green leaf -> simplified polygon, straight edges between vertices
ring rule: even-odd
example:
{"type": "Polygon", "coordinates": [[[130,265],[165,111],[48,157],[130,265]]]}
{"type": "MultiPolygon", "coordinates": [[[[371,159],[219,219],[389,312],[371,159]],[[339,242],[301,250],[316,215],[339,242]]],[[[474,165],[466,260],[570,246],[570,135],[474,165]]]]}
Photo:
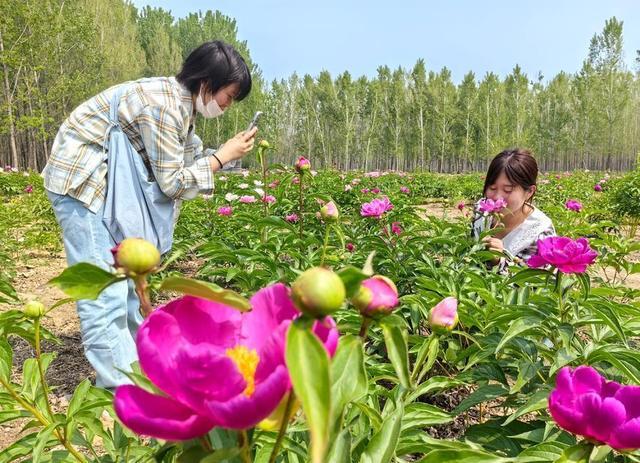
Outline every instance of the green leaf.
{"type": "Polygon", "coordinates": [[[336,438],[328,455],[327,460],[328,463],[351,463],[351,435],[348,428],[342,430],[336,438]]]}
{"type": "Polygon", "coordinates": [[[120,281],[124,281],[124,277],[106,271],[92,264],[82,262],[67,268],[58,276],[52,279],[47,283],[58,288],[69,296],[77,300],[82,299],[96,299],[105,288],[120,281]]]}
{"type": "Polygon", "coordinates": [[[349,298],[353,297],[356,294],[360,287],[361,282],[368,278],[368,276],[360,270],[352,266],[349,266],[342,269],[337,273],[343,281],[346,291],[346,297],[349,298]]]}
{"type": "Polygon", "coordinates": [[[240,454],[240,449],[236,447],[232,448],[218,448],[211,454],[202,459],[201,459],[199,463],[218,463],[225,462],[236,457],[240,454]]]}
{"type": "Polygon", "coordinates": [[[455,416],[483,402],[497,398],[507,394],[508,392],[502,385],[496,384],[488,384],[480,387],[470,395],[463,400],[452,412],[455,416]]]}
{"type": "Polygon", "coordinates": [[[559,458],[555,460],[555,463],[589,463],[589,457],[594,447],[592,443],[587,443],[583,441],[579,444],[570,447],[564,450],[562,454],[559,458]]]}
{"type": "Polygon", "coordinates": [[[361,456],[360,463],[386,463],[390,462],[394,455],[400,434],[404,411],[401,403],[396,410],[385,419],[379,432],[374,435],[361,456]]]}
{"type": "Polygon", "coordinates": [[[44,448],[52,445],[53,442],[57,443],[57,440],[53,440],[51,443],[51,436],[55,429],[58,423],[51,423],[41,430],[39,432],[36,439],[36,444],[33,449],[32,459],[32,463],[38,463],[42,460],[44,448]]]}
{"type": "Polygon", "coordinates": [[[342,414],[344,408],[348,403],[358,399],[366,394],[368,385],[368,381],[367,374],[364,363],[364,351],[361,338],[353,335],[346,335],[340,338],[339,345],[335,355],[331,363],[331,371],[332,385],[331,389],[332,401],[332,422],[335,427],[342,414]]]}
{"type": "Polygon", "coordinates": [[[245,298],[233,291],[224,289],[212,283],[192,279],[180,276],[169,276],[163,280],[160,286],[161,290],[182,292],[181,293],[199,297],[220,303],[232,307],[241,311],[248,311],[251,307],[249,301],[245,298]]]}
{"type": "Polygon", "coordinates": [[[413,381],[419,381],[431,369],[437,358],[439,351],[439,339],[437,335],[434,334],[425,339],[417,355],[413,370],[411,377],[413,381]]]}
{"type": "Polygon", "coordinates": [[[512,339],[516,336],[522,333],[535,328],[539,326],[539,319],[535,317],[526,316],[518,319],[512,322],[501,340],[497,346],[495,350],[496,354],[512,339]]]}
{"type": "Polygon", "coordinates": [[[11,347],[9,343],[4,339],[0,339],[0,378],[4,381],[8,383],[10,381],[12,366],[13,352],[11,347]]]}
{"type": "Polygon", "coordinates": [[[407,389],[411,388],[411,380],[409,370],[407,339],[407,330],[403,320],[398,315],[389,315],[383,319],[380,323],[383,333],[388,356],[393,366],[401,385],[407,389]]]}
{"type": "Polygon", "coordinates": [[[526,404],[520,407],[505,420],[504,425],[507,425],[516,419],[525,414],[535,411],[547,408],[548,400],[548,396],[550,392],[548,389],[544,388],[537,391],[530,397],[526,404]]]}
{"type": "Polygon", "coordinates": [[[413,403],[406,406],[402,426],[403,433],[412,428],[422,428],[439,424],[444,424],[452,421],[455,418],[451,414],[435,406],[424,403],[413,403]]]}
{"type": "Polygon", "coordinates": [[[422,383],[410,394],[406,397],[405,403],[411,403],[421,396],[433,392],[460,386],[467,384],[463,381],[442,376],[432,376],[426,381],[422,383]]]}
{"type": "Polygon", "coordinates": [[[481,450],[465,449],[441,449],[428,453],[423,459],[419,460],[419,463],[504,463],[511,462],[514,460],[487,453],[481,450]]]}
{"type": "Polygon", "coordinates": [[[521,452],[518,456],[518,463],[543,463],[551,461],[554,461],[561,456],[562,452],[567,448],[567,444],[555,441],[547,441],[530,447],[521,452]]]}
{"type": "Polygon", "coordinates": [[[323,345],[310,330],[305,320],[299,318],[290,327],[287,335],[286,352],[286,361],[295,394],[300,398],[303,410],[311,435],[311,462],[316,463],[324,463],[328,445],[330,412],[331,408],[331,395],[329,357],[323,345]]]}

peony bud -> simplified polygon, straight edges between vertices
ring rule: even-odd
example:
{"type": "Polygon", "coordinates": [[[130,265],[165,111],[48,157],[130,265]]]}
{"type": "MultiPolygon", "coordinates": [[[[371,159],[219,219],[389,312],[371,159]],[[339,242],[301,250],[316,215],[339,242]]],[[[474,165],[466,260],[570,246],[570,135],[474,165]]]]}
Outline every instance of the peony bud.
{"type": "Polygon", "coordinates": [[[132,272],[136,274],[145,274],[155,269],[160,264],[160,254],[157,248],[149,242],[141,238],[126,238],[111,250],[114,258],[114,267],[123,269],[127,272],[132,272]]]}
{"type": "Polygon", "coordinates": [[[373,318],[385,315],[391,312],[399,304],[398,297],[398,292],[396,286],[389,278],[379,275],[376,275],[363,281],[358,291],[351,301],[354,306],[358,309],[363,316],[373,318]]]}
{"type": "Polygon", "coordinates": [[[25,304],[23,311],[26,317],[30,318],[35,319],[39,318],[43,316],[46,310],[44,305],[39,301],[35,300],[31,300],[25,304]]]}
{"type": "Polygon", "coordinates": [[[321,216],[324,221],[329,222],[337,221],[339,217],[339,212],[334,202],[330,201],[323,206],[320,210],[321,216]]]}
{"type": "Polygon", "coordinates": [[[346,292],[344,284],[342,280],[337,274],[332,271],[322,267],[314,267],[301,274],[294,282],[291,287],[291,297],[296,307],[302,312],[315,318],[321,318],[334,312],[339,309],[342,305],[346,296],[346,292]]]}
{"type": "Polygon", "coordinates": [[[270,148],[270,144],[265,140],[261,140],[258,145],[259,147],[263,149],[267,149],[270,148]]]}
{"type": "Polygon", "coordinates": [[[443,333],[452,331],[458,323],[458,315],[457,310],[458,302],[456,298],[452,297],[447,297],[432,308],[429,314],[429,323],[433,331],[443,333]]]}
{"type": "Polygon", "coordinates": [[[310,170],[310,161],[301,155],[298,160],[296,162],[294,166],[297,171],[300,172],[306,171],[310,170]]]}

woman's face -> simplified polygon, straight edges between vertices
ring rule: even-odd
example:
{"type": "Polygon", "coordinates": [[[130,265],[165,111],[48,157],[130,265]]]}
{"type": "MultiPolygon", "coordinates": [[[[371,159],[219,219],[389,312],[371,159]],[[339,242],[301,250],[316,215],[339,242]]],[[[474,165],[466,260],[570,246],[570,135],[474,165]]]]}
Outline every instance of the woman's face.
{"type": "Polygon", "coordinates": [[[486,198],[495,200],[501,197],[507,201],[507,213],[513,213],[521,210],[525,202],[529,200],[535,191],[536,185],[532,186],[529,190],[526,190],[521,186],[510,181],[504,172],[501,172],[494,184],[489,185],[485,193],[486,198]]]}
{"type": "Polygon", "coordinates": [[[214,98],[222,110],[229,108],[234,101],[240,90],[238,83],[234,83],[223,87],[213,94],[208,91],[204,92],[203,98],[205,105],[214,98]]]}

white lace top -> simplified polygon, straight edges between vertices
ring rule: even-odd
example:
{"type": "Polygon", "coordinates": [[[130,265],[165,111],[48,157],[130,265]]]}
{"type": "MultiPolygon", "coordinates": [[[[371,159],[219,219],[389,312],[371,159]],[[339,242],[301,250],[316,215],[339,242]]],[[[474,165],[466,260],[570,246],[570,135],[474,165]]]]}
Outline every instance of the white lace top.
{"type": "MultiPolygon", "coordinates": [[[[502,238],[505,254],[512,260],[519,260],[526,261],[537,252],[537,241],[546,237],[556,235],[555,229],[551,220],[544,212],[534,206],[533,212],[519,225],[502,238]]],[[[481,233],[485,231],[490,222],[490,218],[486,218],[476,209],[472,229],[473,236],[477,239],[481,233]]]]}

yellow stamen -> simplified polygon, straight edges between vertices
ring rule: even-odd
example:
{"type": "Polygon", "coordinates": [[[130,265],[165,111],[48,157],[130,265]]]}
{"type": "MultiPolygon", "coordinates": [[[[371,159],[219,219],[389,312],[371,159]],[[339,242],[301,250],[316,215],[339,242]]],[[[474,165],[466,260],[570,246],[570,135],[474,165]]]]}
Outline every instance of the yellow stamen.
{"type": "Polygon", "coordinates": [[[259,359],[257,352],[254,350],[248,350],[245,346],[239,345],[235,347],[227,349],[226,353],[235,363],[240,373],[247,383],[244,393],[247,397],[251,397],[255,390],[255,375],[259,359]]]}

